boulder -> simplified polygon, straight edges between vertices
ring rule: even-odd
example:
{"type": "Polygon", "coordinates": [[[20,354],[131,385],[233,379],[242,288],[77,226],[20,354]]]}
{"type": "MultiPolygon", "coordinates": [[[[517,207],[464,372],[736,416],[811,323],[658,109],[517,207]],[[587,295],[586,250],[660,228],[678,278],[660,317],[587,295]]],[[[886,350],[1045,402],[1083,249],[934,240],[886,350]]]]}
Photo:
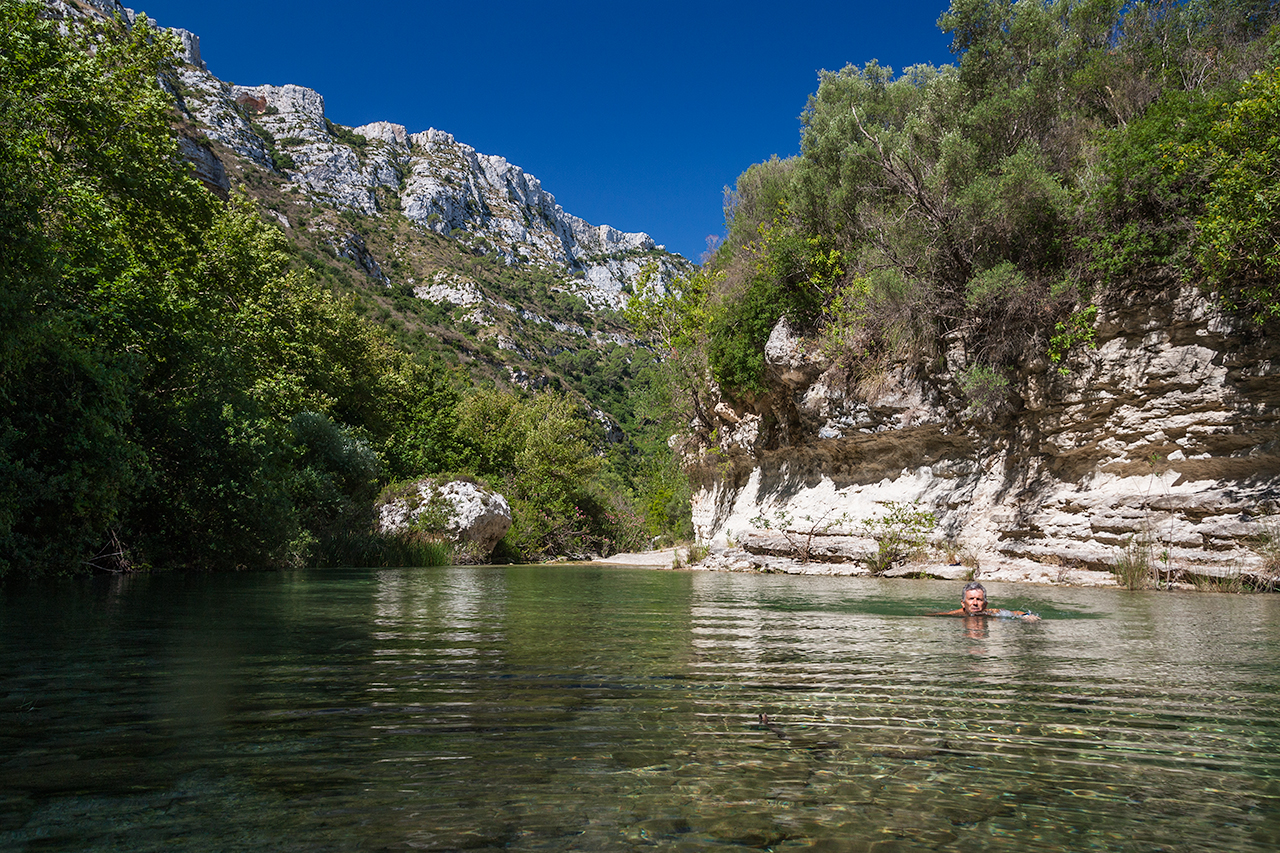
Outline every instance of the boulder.
{"type": "Polygon", "coordinates": [[[806,342],[794,332],[787,319],[784,315],[773,328],[765,345],[765,361],[769,379],[792,390],[808,387],[829,365],[820,352],[812,351],[806,347],[806,342]]]}
{"type": "Polygon", "coordinates": [[[376,507],[379,531],[385,535],[416,530],[439,535],[458,546],[459,556],[487,558],[513,522],[509,504],[502,495],[467,480],[456,480],[440,483],[431,478],[423,478],[394,488],[384,493],[376,507]]]}

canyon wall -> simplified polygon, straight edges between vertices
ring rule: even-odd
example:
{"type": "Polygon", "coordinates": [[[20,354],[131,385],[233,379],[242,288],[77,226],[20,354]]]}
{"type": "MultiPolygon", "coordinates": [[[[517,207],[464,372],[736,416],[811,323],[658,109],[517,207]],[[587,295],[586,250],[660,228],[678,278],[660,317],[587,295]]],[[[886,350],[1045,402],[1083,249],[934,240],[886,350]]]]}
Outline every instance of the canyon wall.
{"type": "Polygon", "coordinates": [[[769,568],[768,557],[793,552],[798,542],[812,546],[813,559],[855,567],[875,546],[866,524],[897,505],[932,511],[938,520],[931,538],[953,559],[960,554],[984,570],[997,566],[1035,577],[1072,568],[1107,569],[1138,548],[1154,566],[1175,576],[1266,571],[1254,543],[1280,520],[1280,343],[1264,329],[1222,312],[1215,297],[1188,285],[1117,293],[1098,311],[1094,347],[1077,347],[1062,366],[1034,358],[1011,378],[1009,399],[1002,411],[982,413],[972,410],[956,382],[967,356],[958,342],[925,367],[900,370],[858,389],[780,321],[766,348],[770,393],[753,404],[717,405],[715,442],[689,455],[699,485],[693,504],[696,533],[723,568],[769,568]]]}

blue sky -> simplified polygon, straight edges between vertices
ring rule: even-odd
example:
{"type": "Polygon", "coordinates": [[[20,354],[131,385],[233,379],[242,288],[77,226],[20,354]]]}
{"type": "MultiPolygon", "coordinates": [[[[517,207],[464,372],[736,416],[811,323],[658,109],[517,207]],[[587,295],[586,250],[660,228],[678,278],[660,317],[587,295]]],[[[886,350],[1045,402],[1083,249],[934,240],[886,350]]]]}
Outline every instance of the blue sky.
{"type": "Polygon", "coordinates": [[[411,132],[435,126],[484,153],[500,155],[539,178],[565,210],[596,224],[649,233],[668,248],[698,261],[709,237],[723,235],[722,192],[752,163],[799,153],[800,112],[817,85],[817,71],[876,60],[897,70],[914,63],[950,63],[949,40],[935,25],[948,0],[881,2],[669,2],[448,2],[289,0],[125,0],[161,25],[181,27],[200,35],[202,54],[213,75],[243,85],[295,83],[321,92],[330,120],[353,127],[379,119],[405,125],[411,132]]]}

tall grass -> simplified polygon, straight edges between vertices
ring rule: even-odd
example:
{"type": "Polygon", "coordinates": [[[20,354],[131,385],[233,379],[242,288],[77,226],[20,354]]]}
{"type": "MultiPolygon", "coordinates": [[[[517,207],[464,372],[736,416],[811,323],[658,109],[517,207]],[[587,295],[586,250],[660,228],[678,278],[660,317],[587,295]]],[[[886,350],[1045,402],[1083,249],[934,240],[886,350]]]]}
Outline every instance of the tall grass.
{"type": "Polygon", "coordinates": [[[1237,567],[1226,575],[1219,577],[1204,575],[1194,575],[1192,581],[1197,591],[1202,592],[1211,592],[1241,594],[1247,592],[1254,591],[1254,587],[1247,582],[1237,567]]]}
{"type": "Polygon", "coordinates": [[[449,542],[427,537],[416,531],[385,535],[372,532],[335,537],[325,542],[317,549],[316,562],[317,566],[421,567],[450,565],[453,561],[453,548],[449,542]]]}
{"type": "Polygon", "coordinates": [[[1153,566],[1152,544],[1149,538],[1145,536],[1132,536],[1122,545],[1121,553],[1112,566],[1112,571],[1116,576],[1118,583],[1130,590],[1144,589],[1152,583],[1154,564],[1153,566]]]}
{"type": "Polygon", "coordinates": [[[1274,520],[1262,525],[1261,531],[1250,541],[1249,546],[1264,561],[1258,572],[1259,578],[1258,587],[1269,591],[1275,591],[1280,584],[1280,527],[1274,520]]]}

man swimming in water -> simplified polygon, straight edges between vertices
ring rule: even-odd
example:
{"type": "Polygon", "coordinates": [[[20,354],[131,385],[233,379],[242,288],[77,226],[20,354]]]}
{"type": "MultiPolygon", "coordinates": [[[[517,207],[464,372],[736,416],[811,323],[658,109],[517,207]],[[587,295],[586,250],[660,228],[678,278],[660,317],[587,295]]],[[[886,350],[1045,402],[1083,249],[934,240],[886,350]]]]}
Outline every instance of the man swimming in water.
{"type": "Polygon", "coordinates": [[[1040,616],[1028,611],[992,609],[988,609],[985,587],[981,583],[974,581],[965,585],[962,591],[961,607],[955,610],[930,614],[928,615],[945,616],[956,615],[968,617],[993,617],[1016,618],[1029,622],[1040,621],[1040,616]]]}

